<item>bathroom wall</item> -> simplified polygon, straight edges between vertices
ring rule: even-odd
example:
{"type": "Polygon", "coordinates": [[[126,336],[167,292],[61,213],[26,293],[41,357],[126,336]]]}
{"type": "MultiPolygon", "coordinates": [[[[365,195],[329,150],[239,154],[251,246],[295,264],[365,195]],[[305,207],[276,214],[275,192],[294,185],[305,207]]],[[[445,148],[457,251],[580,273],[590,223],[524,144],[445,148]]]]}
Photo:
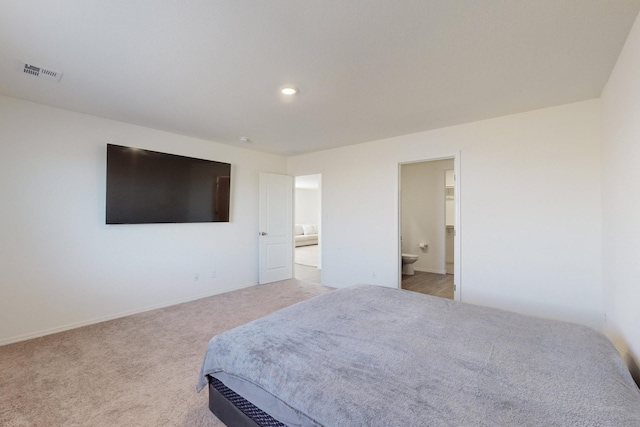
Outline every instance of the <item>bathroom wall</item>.
{"type": "Polygon", "coordinates": [[[414,266],[414,270],[442,274],[446,274],[445,259],[445,240],[446,236],[445,219],[445,170],[454,168],[454,163],[452,159],[407,164],[401,165],[402,209],[402,252],[420,255],[414,266]],[[427,243],[428,247],[424,250],[419,247],[420,243],[427,243]]]}

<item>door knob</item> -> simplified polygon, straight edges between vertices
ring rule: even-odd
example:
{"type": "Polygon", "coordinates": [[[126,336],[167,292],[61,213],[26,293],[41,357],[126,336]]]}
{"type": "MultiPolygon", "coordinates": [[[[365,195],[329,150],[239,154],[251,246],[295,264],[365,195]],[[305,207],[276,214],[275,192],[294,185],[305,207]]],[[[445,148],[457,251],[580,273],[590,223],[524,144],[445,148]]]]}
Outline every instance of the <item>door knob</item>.
{"type": "Polygon", "coordinates": [[[261,237],[262,236],[265,236],[269,234],[266,232],[260,232],[261,237]]]}

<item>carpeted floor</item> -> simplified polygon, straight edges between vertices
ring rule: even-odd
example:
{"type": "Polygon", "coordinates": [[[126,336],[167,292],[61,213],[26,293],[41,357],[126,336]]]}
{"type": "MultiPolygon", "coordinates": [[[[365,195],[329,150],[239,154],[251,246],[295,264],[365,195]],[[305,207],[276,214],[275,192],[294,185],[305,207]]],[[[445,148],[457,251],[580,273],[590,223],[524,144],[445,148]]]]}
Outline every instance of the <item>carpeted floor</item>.
{"type": "Polygon", "coordinates": [[[31,426],[220,426],[224,425],[207,409],[207,392],[196,393],[195,388],[202,359],[209,339],[218,333],[298,302],[329,291],[327,287],[295,280],[289,280],[249,288],[44,337],[0,347],[0,427],[31,426]]]}

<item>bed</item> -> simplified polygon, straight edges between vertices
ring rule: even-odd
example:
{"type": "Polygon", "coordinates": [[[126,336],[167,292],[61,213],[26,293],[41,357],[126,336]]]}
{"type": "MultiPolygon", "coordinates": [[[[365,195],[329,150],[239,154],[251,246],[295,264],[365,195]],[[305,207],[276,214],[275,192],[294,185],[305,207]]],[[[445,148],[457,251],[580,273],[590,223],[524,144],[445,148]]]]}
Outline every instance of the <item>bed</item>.
{"type": "Polygon", "coordinates": [[[210,408],[226,425],[241,426],[610,426],[640,426],[640,393],[623,361],[605,336],[585,326],[525,316],[509,312],[471,305],[401,290],[369,285],[357,285],[315,297],[213,337],[208,346],[201,369],[197,389],[209,388],[210,408]]]}

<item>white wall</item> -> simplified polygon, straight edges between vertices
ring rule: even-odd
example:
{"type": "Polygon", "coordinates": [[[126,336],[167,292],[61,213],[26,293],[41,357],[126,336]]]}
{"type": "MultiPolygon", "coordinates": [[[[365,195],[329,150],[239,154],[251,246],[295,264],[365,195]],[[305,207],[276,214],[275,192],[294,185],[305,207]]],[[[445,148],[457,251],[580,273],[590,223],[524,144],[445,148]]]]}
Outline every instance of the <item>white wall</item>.
{"type": "Polygon", "coordinates": [[[375,283],[392,287],[398,287],[398,163],[448,157],[459,151],[462,159],[457,184],[461,193],[461,301],[504,308],[553,318],[573,320],[597,326],[602,323],[601,248],[602,243],[600,151],[601,137],[600,100],[583,102],[319,152],[288,158],[288,170],[291,175],[323,173],[323,284],[340,287],[356,283],[375,283]]]}
{"type": "Polygon", "coordinates": [[[414,265],[414,270],[442,274],[446,274],[445,257],[445,236],[446,232],[445,221],[445,170],[454,168],[453,160],[436,161],[412,163],[402,165],[401,170],[402,202],[402,252],[419,255],[418,261],[414,265]],[[420,243],[427,243],[429,247],[425,250],[419,247],[420,243]]]}
{"type": "Polygon", "coordinates": [[[258,172],[286,173],[286,162],[284,158],[89,116],[0,96],[0,344],[139,311],[251,285],[257,284],[258,172]],[[232,163],[231,223],[130,225],[105,225],[105,172],[106,146],[107,142],[232,163]],[[194,281],[195,272],[200,272],[200,281],[194,281]]]}
{"type": "Polygon", "coordinates": [[[640,373],[637,367],[640,363],[640,78],[640,22],[637,18],[610,78],[602,94],[603,134],[603,158],[602,162],[603,176],[603,266],[605,311],[607,318],[607,328],[616,345],[626,357],[637,379],[640,380],[640,373]]]}
{"type": "Polygon", "coordinates": [[[319,189],[295,188],[295,224],[313,224],[317,226],[319,222],[318,220],[319,214],[319,189]]]}

